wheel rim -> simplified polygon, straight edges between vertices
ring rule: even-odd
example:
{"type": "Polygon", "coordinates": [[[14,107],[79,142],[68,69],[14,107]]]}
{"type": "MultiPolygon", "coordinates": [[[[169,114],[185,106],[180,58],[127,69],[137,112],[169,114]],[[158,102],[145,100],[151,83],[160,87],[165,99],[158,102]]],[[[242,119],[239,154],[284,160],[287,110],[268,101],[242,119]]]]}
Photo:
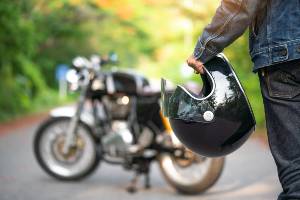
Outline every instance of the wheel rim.
{"type": "Polygon", "coordinates": [[[162,156],[162,159],[161,164],[167,177],[171,179],[175,182],[188,186],[198,184],[203,180],[204,180],[208,173],[212,164],[212,160],[213,159],[197,157],[201,159],[200,160],[191,162],[189,165],[185,164],[183,165],[180,161],[176,160],[173,156],[167,154],[162,156]]]}
{"type": "Polygon", "coordinates": [[[87,130],[82,125],[78,125],[75,146],[71,148],[67,155],[63,155],[62,148],[64,143],[65,133],[69,125],[69,121],[61,121],[51,125],[46,129],[42,135],[39,146],[39,150],[41,154],[41,158],[48,169],[53,173],[59,176],[66,177],[70,177],[79,176],[85,173],[92,166],[95,161],[96,157],[96,148],[93,139],[87,130]]]}

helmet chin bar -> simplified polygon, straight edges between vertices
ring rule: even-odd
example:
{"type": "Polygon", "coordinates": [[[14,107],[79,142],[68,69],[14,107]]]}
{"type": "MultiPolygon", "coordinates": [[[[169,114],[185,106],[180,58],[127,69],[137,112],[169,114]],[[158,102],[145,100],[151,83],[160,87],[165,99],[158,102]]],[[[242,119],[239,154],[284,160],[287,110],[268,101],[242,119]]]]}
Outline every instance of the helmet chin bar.
{"type": "MultiPolygon", "coordinates": [[[[208,70],[206,70],[206,75],[201,75],[207,77],[207,81],[203,81],[203,88],[202,89],[199,94],[195,94],[184,87],[180,85],[177,86],[175,90],[167,90],[166,85],[167,81],[164,79],[161,80],[162,104],[162,109],[164,116],[171,118],[180,119],[187,121],[194,122],[204,122],[208,123],[214,121],[214,111],[213,106],[209,105],[209,101],[210,97],[214,94],[215,88],[215,83],[213,79],[208,70]],[[208,93],[208,95],[205,94],[208,93]]],[[[203,80],[206,78],[202,77],[203,80]]]]}
{"type": "Polygon", "coordinates": [[[205,73],[204,75],[201,75],[203,82],[203,87],[200,93],[201,94],[196,94],[191,92],[183,86],[179,85],[177,86],[179,87],[183,90],[192,98],[199,101],[203,101],[203,100],[207,99],[214,93],[216,86],[215,82],[212,76],[208,70],[204,67],[205,73]],[[205,95],[203,89],[205,88],[211,88],[209,94],[207,95],[205,95]],[[203,81],[206,80],[208,81],[203,81]]]}

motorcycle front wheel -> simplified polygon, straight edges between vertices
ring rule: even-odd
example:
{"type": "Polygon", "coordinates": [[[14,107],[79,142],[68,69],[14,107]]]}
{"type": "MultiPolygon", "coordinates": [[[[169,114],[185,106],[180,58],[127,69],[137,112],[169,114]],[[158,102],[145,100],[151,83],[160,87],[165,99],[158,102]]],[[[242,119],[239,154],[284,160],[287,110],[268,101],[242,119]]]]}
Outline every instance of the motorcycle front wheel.
{"type": "Polygon", "coordinates": [[[100,159],[100,155],[96,145],[96,141],[89,127],[83,123],[79,121],[75,135],[74,144],[70,148],[67,154],[63,153],[63,148],[67,129],[71,119],[67,117],[57,117],[55,118],[51,118],[47,120],[39,127],[34,138],[33,148],[35,156],[40,166],[50,175],[58,179],[66,181],[78,180],[84,178],[92,173],[98,166],[100,159]]]}
{"type": "Polygon", "coordinates": [[[188,152],[192,155],[190,160],[184,160],[176,158],[174,155],[168,154],[163,154],[160,156],[159,163],[162,173],[168,183],[179,192],[185,194],[194,194],[203,193],[215,184],[219,178],[222,173],[224,167],[225,159],[224,157],[218,158],[207,158],[199,156],[191,152],[188,152]]]}

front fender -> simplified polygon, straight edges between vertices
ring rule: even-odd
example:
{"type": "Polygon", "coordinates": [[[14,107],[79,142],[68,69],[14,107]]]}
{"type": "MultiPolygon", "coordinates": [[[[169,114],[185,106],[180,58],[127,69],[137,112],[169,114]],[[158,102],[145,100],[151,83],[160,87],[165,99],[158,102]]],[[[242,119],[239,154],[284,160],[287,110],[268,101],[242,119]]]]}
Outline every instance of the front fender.
{"type": "MultiPolygon", "coordinates": [[[[53,117],[70,117],[70,118],[74,116],[76,111],[76,107],[74,106],[66,106],[62,107],[56,108],[50,111],[50,116],[53,117]]],[[[83,110],[82,114],[81,112],[80,120],[86,124],[91,127],[94,127],[95,123],[95,120],[92,113],[91,112],[87,110],[83,110]]]]}

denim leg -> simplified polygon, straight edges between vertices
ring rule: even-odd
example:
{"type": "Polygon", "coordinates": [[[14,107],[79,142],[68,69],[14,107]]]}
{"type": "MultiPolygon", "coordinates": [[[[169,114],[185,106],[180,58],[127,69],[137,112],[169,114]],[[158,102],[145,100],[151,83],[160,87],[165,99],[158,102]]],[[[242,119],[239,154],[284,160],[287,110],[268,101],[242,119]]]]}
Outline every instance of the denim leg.
{"type": "Polygon", "coordinates": [[[300,60],[297,61],[289,62],[276,65],[269,68],[266,68],[259,72],[260,81],[262,94],[264,102],[269,143],[271,151],[277,166],[278,174],[283,190],[283,192],[279,195],[278,200],[300,200],[300,94],[300,60]]]}

